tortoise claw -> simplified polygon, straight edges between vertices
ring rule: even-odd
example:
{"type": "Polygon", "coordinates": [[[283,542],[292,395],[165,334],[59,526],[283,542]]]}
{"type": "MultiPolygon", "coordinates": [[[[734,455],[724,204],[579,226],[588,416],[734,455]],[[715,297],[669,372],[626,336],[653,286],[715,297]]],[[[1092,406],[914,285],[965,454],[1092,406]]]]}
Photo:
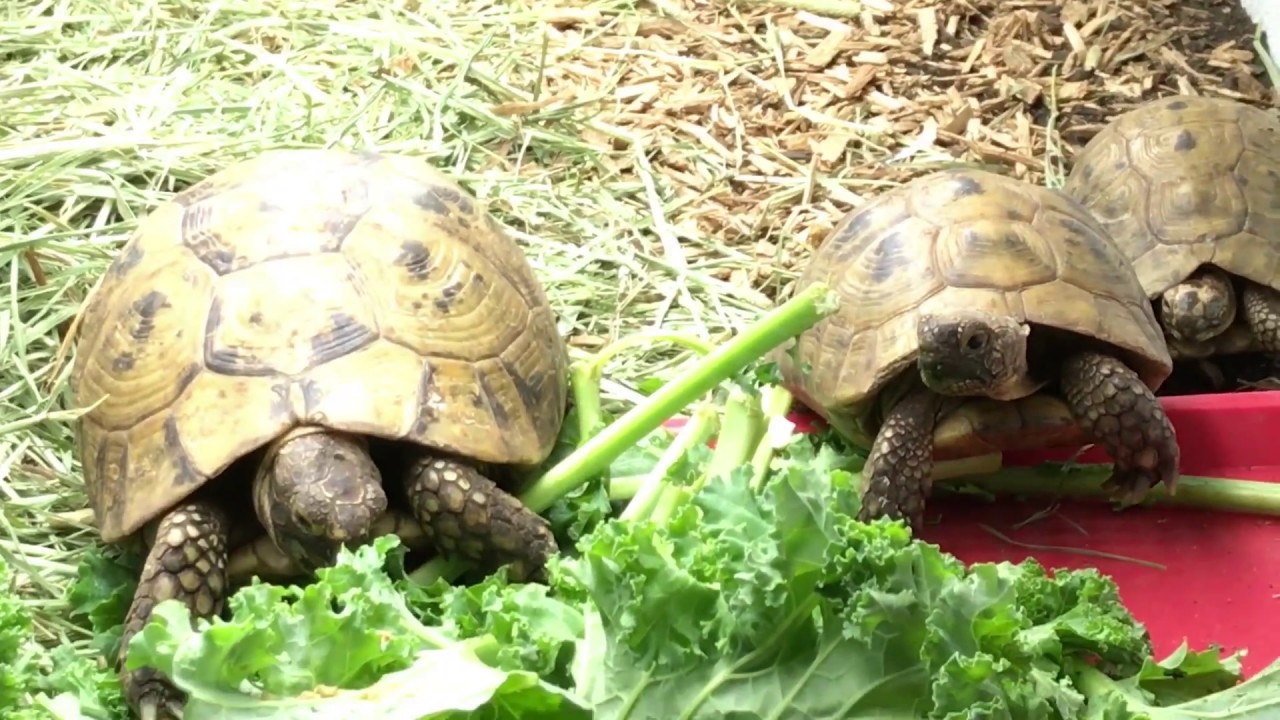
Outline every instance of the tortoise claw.
{"type": "Polygon", "coordinates": [[[171,706],[166,706],[162,709],[166,714],[161,714],[162,710],[161,701],[153,699],[149,699],[142,702],[139,707],[138,712],[139,720],[182,720],[182,715],[180,710],[174,714],[169,714],[174,711],[171,706]]]}
{"type": "Polygon", "coordinates": [[[181,693],[170,685],[153,682],[143,692],[142,696],[137,700],[136,710],[139,720],[183,720],[185,703],[181,693]]]}

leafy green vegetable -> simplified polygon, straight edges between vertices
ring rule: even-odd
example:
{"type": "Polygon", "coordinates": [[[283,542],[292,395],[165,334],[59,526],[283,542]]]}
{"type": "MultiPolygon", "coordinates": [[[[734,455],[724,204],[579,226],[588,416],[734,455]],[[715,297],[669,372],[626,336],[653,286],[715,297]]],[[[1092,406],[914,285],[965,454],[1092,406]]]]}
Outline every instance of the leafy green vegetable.
{"type": "Polygon", "coordinates": [[[32,629],[32,622],[21,602],[10,590],[11,574],[8,564],[0,557],[0,612],[0,708],[16,707],[28,684],[27,676],[32,672],[29,666],[30,660],[24,650],[32,629]]]}
{"type": "Polygon", "coordinates": [[[857,523],[857,476],[840,468],[841,458],[799,437],[783,448],[763,492],[753,493],[746,468],[708,486],[666,523],[610,521],[578,545],[582,556],[557,563],[560,596],[590,603],[603,622],[605,672],[578,681],[597,717],[719,717],[741,713],[749,717],[1075,718],[1086,702],[1066,673],[1097,655],[1125,671],[1137,671],[1149,650],[1144,629],[1122,608],[1112,583],[1095,572],[1061,572],[1051,577],[1034,561],[977,565],[969,569],[934,546],[914,540],[901,523],[857,523]]]}
{"type": "Polygon", "coordinates": [[[384,569],[387,555],[400,541],[389,535],[344,556],[334,567],[319,570],[316,582],[305,587],[252,584],[235,593],[229,601],[230,620],[193,625],[186,606],[172,601],[157,605],[152,619],[131,645],[128,667],[154,666],[189,694],[185,718],[342,717],[354,712],[374,712],[380,717],[406,718],[449,717],[454,713],[483,706],[495,717],[534,717],[545,712],[564,717],[589,717],[567,695],[528,670],[503,671],[483,661],[504,655],[491,634],[460,643],[442,629],[426,627],[410,611],[404,596],[384,569]]]}
{"type": "MultiPolygon", "coordinates": [[[[552,517],[565,551],[549,563],[550,585],[511,584],[501,570],[466,588],[445,580],[458,568],[407,571],[394,537],[343,554],[306,587],[253,584],[231,597],[229,618],[195,623],[176,602],[163,603],[130,647],[129,666],[156,666],[189,694],[186,720],[343,718],[360,711],[403,720],[434,718],[897,718],[916,720],[1170,720],[1267,717],[1280,690],[1280,669],[1239,685],[1239,662],[1212,652],[1182,652],[1156,662],[1145,630],[1122,605],[1114,582],[1094,570],[1049,572],[1036,562],[965,564],[893,521],[857,522],[862,455],[814,436],[796,437],[785,416],[791,397],[779,387],[753,385],[773,372],[766,364],[744,369],[746,351],[773,343],[782,329],[750,330],[736,347],[710,349],[689,376],[655,389],[651,400],[612,422],[605,421],[596,388],[575,384],[574,438],[557,451],[558,460],[521,498],[552,517]],[[680,432],[656,430],[665,416],[719,382],[729,387],[720,402],[696,405],[680,432]],[[631,489],[621,493],[614,482],[622,477],[631,489]],[[618,514],[612,503],[630,500],[618,514]]],[[[819,313],[794,305],[777,316],[813,322],[819,313]]],[[[79,605],[91,617],[112,615],[108,600],[79,605]]],[[[597,377],[599,365],[573,373],[578,381],[597,377]]]]}
{"type": "Polygon", "coordinates": [[[94,548],[87,552],[78,566],[76,582],[70,588],[67,598],[70,618],[87,620],[87,626],[94,632],[93,647],[104,657],[117,657],[123,627],[123,622],[137,585],[137,576],[142,564],[141,558],[131,554],[125,555],[94,548]]]}
{"type": "MultiPolygon", "coordinates": [[[[870,717],[954,720],[1086,718],[1132,720],[1174,701],[1231,703],[1239,668],[1206,651],[1153,662],[1147,632],[1124,608],[1112,581],[1094,570],[1048,572],[1036,562],[964,564],[892,521],[858,522],[857,466],[862,462],[812,440],[766,432],[772,453],[721,438],[713,457],[658,467],[663,484],[649,510],[599,523],[550,566],[550,587],[508,583],[501,571],[470,587],[412,585],[398,565],[394,537],[348,553],[307,588],[249,587],[237,594],[230,618],[190,628],[184,609],[165,603],[135,644],[130,663],[153,662],[193,695],[187,718],[327,718],[370,709],[396,718],[475,717],[709,718],[870,717]],[[727,452],[749,460],[715,476],[706,474],[727,452]],[[762,483],[753,463],[771,457],[762,483]]],[[[723,427],[756,427],[726,416],[723,427]]]]}
{"type": "Polygon", "coordinates": [[[1210,655],[1189,653],[1183,659],[1181,649],[1169,660],[1158,663],[1148,661],[1136,675],[1116,681],[1093,667],[1079,668],[1076,682],[1090,697],[1087,712],[1081,716],[1084,720],[1267,720],[1280,716],[1280,659],[1245,681],[1235,685],[1236,671],[1227,669],[1210,655]],[[1219,691],[1202,694],[1206,687],[1225,687],[1219,691]],[[1214,676],[1207,684],[1204,676],[1214,676]]]}
{"type": "MultiPolygon", "coordinates": [[[[71,645],[61,645],[50,650],[33,640],[34,621],[19,598],[13,593],[11,571],[7,563],[0,558],[0,716],[8,720],[71,720],[75,718],[94,718],[100,720],[124,720],[128,718],[117,677],[76,651],[71,645]]],[[[78,596],[82,602],[92,604],[92,589],[77,584],[78,596]]]]}

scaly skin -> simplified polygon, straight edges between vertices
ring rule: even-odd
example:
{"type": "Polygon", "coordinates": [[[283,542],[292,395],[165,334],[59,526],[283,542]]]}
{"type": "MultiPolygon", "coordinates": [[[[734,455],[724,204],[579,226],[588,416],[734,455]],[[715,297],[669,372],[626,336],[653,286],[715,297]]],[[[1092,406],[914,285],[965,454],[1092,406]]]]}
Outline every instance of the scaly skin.
{"type": "Polygon", "coordinates": [[[410,463],[407,471],[406,490],[410,507],[434,545],[445,555],[460,556],[488,567],[509,563],[511,577],[519,581],[543,578],[544,564],[557,547],[548,522],[498,486],[469,463],[425,453],[410,463]]]}
{"type": "Polygon", "coordinates": [[[937,418],[938,396],[927,388],[918,388],[904,396],[889,410],[873,442],[862,472],[862,505],[858,518],[864,521],[883,516],[906,520],[913,528],[922,526],[925,503],[930,495],[933,467],[933,433],[937,418]]]}
{"type": "Polygon", "coordinates": [[[1216,337],[1228,329],[1235,320],[1237,309],[1236,297],[1229,274],[1217,268],[1205,267],[1187,279],[1165,291],[1161,296],[1160,321],[1167,335],[1175,341],[1191,343],[1204,343],[1216,337]]]}
{"type": "Polygon", "coordinates": [[[126,617],[118,661],[125,696],[129,705],[141,720],[182,720],[185,696],[155,669],[145,667],[129,672],[124,666],[129,642],[148,622],[155,606],[164,600],[176,599],[186,605],[194,619],[211,618],[221,613],[227,592],[226,566],[228,557],[229,519],[226,510],[216,502],[204,500],[183,503],[163,517],[145,561],[139,582],[126,617]]]}
{"type": "Polygon", "coordinates": [[[1113,460],[1113,472],[1105,484],[1121,502],[1127,504],[1139,501],[1151,487],[1163,482],[1170,492],[1174,492],[1179,469],[1180,451],[1171,422],[1153,393],[1126,364],[1112,356],[1087,352],[1075,355],[1064,363],[1061,380],[1063,394],[1076,420],[1088,438],[1104,447],[1113,460]]]}
{"type": "Polygon", "coordinates": [[[1280,353],[1280,291],[1254,283],[1249,283],[1243,291],[1242,304],[1246,320],[1258,344],[1263,352],[1274,354],[1280,353]]]}
{"type": "Polygon", "coordinates": [[[310,427],[301,427],[284,436],[269,448],[253,486],[254,505],[258,518],[271,540],[302,569],[309,572],[332,564],[342,545],[355,546],[368,539],[376,520],[386,512],[388,503],[379,469],[370,456],[364,438],[310,427]]]}

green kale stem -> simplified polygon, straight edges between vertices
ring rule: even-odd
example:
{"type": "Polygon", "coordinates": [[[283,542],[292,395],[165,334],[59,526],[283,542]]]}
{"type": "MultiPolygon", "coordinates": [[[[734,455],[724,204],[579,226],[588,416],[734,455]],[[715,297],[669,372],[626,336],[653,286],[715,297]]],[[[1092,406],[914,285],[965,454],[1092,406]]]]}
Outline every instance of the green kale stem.
{"type": "MultiPolygon", "coordinates": [[[[1117,682],[1096,668],[1085,664],[1081,664],[1072,674],[1075,686],[1084,696],[1089,707],[1102,707],[1110,696],[1118,696],[1124,699],[1125,705],[1129,706],[1128,698],[1117,682]]],[[[1128,707],[1131,711],[1135,708],[1128,707]]]]}
{"type": "Polygon", "coordinates": [[[705,357],[715,346],[695,336],[666,332],[646,332],[629,336],[612,343],[590,358],[574,362],[570,370],[570,379],[579,426],[579,444],[583,443],[605,427],[600,388],[604,370],[610,360],[625,350],[637,345],[648,345],[665,342],[683,347],[705,357]]]}
{"type": "MultiPolygon", "coordinates": [[[[757,667],[766,665],[769,661],[778,656],[781,648],[787,644],[787,639],[795,627],[803,623],[812,622],[812,615],[821,600],[821,595],[814,593],[805,598],[774,628],[772,633],[744,656],[723,668],[703,684],[701,691],[689,699],[679,716],[679,720],[687,720],[695,717],[715,692],[719,689],[744,667],[757,667]]],[[[918,665],[919,669],[914,672],[923,672],[923,667],[918,665]]]]}
{"type": "Polygon", "coordinates": [[[405,629],[422,640],[425,646],[434,649],[444,649],[457,646],[467,649],[481,662],[493,666],[498,662],[499,653],[502,648],[501,644],[493,634],[487,633],[459,641],[449,636],[438,628],[423,624],[403,602],[400,603],[401,622],[405,629]]]}
{"type": "MultiPolygon", "coordinates": [[[[706,408],[709,415],[720,429],[712,457],[688,486],[665,483],[657,506],[649,519],[658,524],[665,524],[681,506],[688,502],[712,479],[723,477],[747,463],[762,435],[762,416],[757,394],[745,392],[741,387],[733,386],[723,406],[715,405],[706,408]],[[723,413],[718,412],[723,407],[723,413]]],[[[682,456],[688,452],[687,448],[682,451],[682,456]]],[[[703,442],[710,439],[709,435],[703,442]]]]}
{"type": "Polygon", "coordinates": [[[638,479],[630,479],[633,492],[630,502],[620,517],[624,520],[647,519],[658,524],[665,523],[709,482],[727,476],[742,467],[750,467],[754,486],[758,486],[767,474],[775,446],[786,441],[794,431],[794,424],[785,418],[791,401],[791,394],[781,387],[768,385],[759,393],[749,391],[738,385],[732,385],[723,404],[709,402],[699,407],[677,434],[652,471],[638,479]],[[689,484],[671,482],[691,449],[710,440],[713,434],[717,435],[715,448],[709,461],[689,484]],[[766,416],[762,396],[768,399],[769,409],[766,416]]]}
{"type": "Polygon", "coordinates": [[[816,283],[772,310],[732,339],[715,347],[681,374],[582,444],[571,454],[553,467],[521,495],[522,502],[536,512],[541,513],[589,478],[603,472],[625,451],[702,395],[781,344],[807,330],[838,307],[838,296],[825,283],[816,283]]]}
{"type": "MultiPolygon", "coordinates": [[[[729,341],[708,348],[681,335],[664,334],[659,337],[708,351],[685,371],[607,426],[583,440],[575,451],[555,465],[520,495],[521,501],[534,512],[543,513],[558,500],[592,477],[604,472],[625,451],[704,394],[786,341],[802,333],[835,311],[839,305],[839,295],[826,284],[819,281],[767,313],[729,341]]],[[[618,350],[617,343],[578,372],[576,379],[582,384],[574,390],[575,398],[584,393],[595,395],[587,400],[589,413],[599,413],[598,382],[595,377],[604,363],[600,356],[609,357],[618,350]]],[[[467,566],[462,560],[437,557],[409,574],[415,582],[428,584],[441,577],[456,578],[467,566]]],[[[579,420],[582,427],[599,427],[593,418],[579,420]]],[[[640,336],[650,341],[659,336],[648,332],[640,336]]],[[[640,342],[627,339],[619,343],[640,342]]]]}
{"type": "Polygon", "coordinates": [[[765,421],[758,395],[747,392],[740,387],[734,386],[730,390],[724,405],[723,426],[716,441],[716,446],[703,478],[712,478],[726,476],[749,461],[765,433],[765,421]]]}
{"type": "MultiPolygon", "coordinates": [[[[755,468],[763,461],[762,474],[767,469],[769,458],[761,460],[761,442],[767,429],[766,418],[756,397],[734,385],[724,404],[723,421],[719,422],[720,414],[715,412],[710,414],[720,425],[716,446],[706,470],[690,488],[688,493],[675,493],[670,486],[661,496],[669,511],[674,511],[673,503],[678,503],[682,495],[687,496],[697,492],[708,479],[731,472],[751,459],[755,468]]],[[[631,501],[623,517],[646,517],[648,513],[633,509],[635,498],[643,492],[656,492],[648,487],[662,482],[663,474],[651,472],[640,475],[610,478],[609,494],[611,501],[631,501]]],[[[715,430],[705,417],[688,419],[680,432],[684,432],[695,423],[708,428],[691,431],[705,442],[715,430]]],[[[693,446],[682,442],[677,438],[669,448],[680,445],[676,451],[682,456],[693,446]]],[[[790,395],[776,386],[765,386],[764,393],[779,389],[790,403],[790,395]]],[[[708,404],[703,409],[714,410],[716,406],[708,404]]],[[[785,407],[780,414],[786,416],[785,407]]]]}
{"type": "MultiPolygon", "coordinates": [[[[1063,466],[1057,463],[1044,463],[1034,467],[1005,467],[989,474],[971,475],[954,478],[952,484],[973,486],[996,495],[1045,495],[1083,499],[1108,500],[1112,494],[1102,486],[1112,471],[1110,464],[1096,464],[1063,466]]],[[[1175,494],[1171,495],[1163,484],[1151,489],[1141,504],[1190,507],[1221,511],[1280,516],[1280,484],[1255,481],[1216,478],[1184,475],[1179,477],[1175,494]]]]}
{"type": "Polygon", "coordinates": [[[765,423],[763,441],[757,444],[751,460],[752,476],[750,486],[754,492],[760,492],[765,481],[777,448],[786,446],[795,432],[795,425],[787,417],[793,401],[791,393],[781,386],[772,385],[763,387],[761,401],[762,415],[765,423]]]}
{"type": "Polygon", "coordinates": [[[584,442],[602,429],[604,424],[598,377],[594,376],[596,363],[574,362],[570,369],[570,382],[578,422],[579,442],[584,442]]]}
{"type": "Polygon", "coordinates": [[[638,492],[648,477],[647,475],[631,475],[612,478],[609,485],[609,498],[611,502],[617,502],[630,501],[638,492]]]}
{"type": "Polygon", "coordinates": [[[1002,455],[998,453],[991,453],[986,455],[939,461],[935,461],[932,476],[934,482],[943,482],[973,476],[984,476],[1001,470],[1002,464],[1002,455]]]}
{"type": "Polygon", "coordinates": [[[693,447],[706,443],[716,431],[719,425],[719,419],[715,405],[708,403],[700,406],[686,424],[679,431],[671,444],[666,448],[656,464],[647,474],[633,497],[618,518],[624,521],[632,521],[649,518],[653,515],[668,485],[667,479],[693,447]]]}

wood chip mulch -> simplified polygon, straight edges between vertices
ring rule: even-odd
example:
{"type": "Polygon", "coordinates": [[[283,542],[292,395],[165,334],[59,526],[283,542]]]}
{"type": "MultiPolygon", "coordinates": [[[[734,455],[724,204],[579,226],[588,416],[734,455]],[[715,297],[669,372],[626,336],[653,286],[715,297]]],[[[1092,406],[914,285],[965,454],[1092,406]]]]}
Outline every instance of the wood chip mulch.
{"type": "MultiPolygon", "coordinates": [[[[1004,0],[870,0],[832,5],[859,9],[855,12],[819,14],[764,3],[655,0],[650,19],[571,16],[552,26],[551,47],[563,59],[548,66],[548,89],[583,86],[587,73],[574,74],[575,62],[611,66],[612,102],[598,120],[643,136],[653,172],[662,178],[685,263],[699,262],[766,302],[784,289],[792,273],[839,217],[879,191],[950,161],[977,162],[1038,184],[1057,172],[1108,117],[1158,97],[1180,93],[1224,96],[1268,107],[1275,98],[1253,44],[1254,26],[1236,0],[1004,0]],[[727,250],[755,255],[757,263],[715,263],[727,250]]],[[[603,135],[597,139],[603,149],[617,143],[603,135]]],[[[637,172],[623,160],[617,172],[637,172]]]]}

